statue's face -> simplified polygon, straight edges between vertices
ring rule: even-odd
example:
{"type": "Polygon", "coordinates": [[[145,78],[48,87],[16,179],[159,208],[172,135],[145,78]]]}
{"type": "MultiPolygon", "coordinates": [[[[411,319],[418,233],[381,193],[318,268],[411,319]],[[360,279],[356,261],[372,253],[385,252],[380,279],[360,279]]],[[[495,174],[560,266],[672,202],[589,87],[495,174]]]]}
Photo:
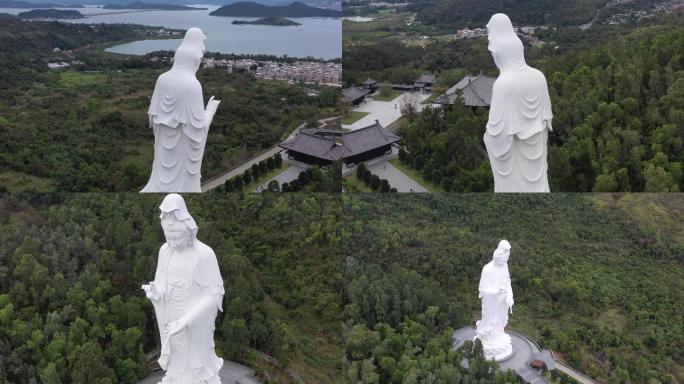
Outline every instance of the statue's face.
{"type": "Polygon", "coordinates": [[[494,258],[494,263],[498,266],[502,266],[506,265],[510,255],[510,249],[505,249],[501,251],[501,255],[498,257],[494,258]]]}
{"type": "Polygon", "coordinates": [[[190,242],[190,232],[184,223],[176,218],[176,216],[173,211],[171,212],[166,212],[162,214],[161,223],[166,239],[167,243],[174,249],[180,250],[185,248],[190,242]]]}

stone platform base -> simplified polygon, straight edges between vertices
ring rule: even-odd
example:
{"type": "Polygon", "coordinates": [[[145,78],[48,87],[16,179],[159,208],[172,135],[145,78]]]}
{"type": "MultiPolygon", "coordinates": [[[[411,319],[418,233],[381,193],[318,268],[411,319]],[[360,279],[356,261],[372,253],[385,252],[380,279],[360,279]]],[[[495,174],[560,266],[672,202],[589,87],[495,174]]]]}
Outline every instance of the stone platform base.
{"type": "MultiPolygon", "coordinates": [[[[539,372],[528,365],[530,361],[536,359],[541,360],[545,362],[549,370],[555,369],[555,362],[550,352],[546,350],[542,350],[535,342],[528,338],[515,332],[507,331],[511,338],[513,349],[512,354],[499,361],[497,358],[497,363],[503,371],[512,370],[519,376],[528,383],[535,384],[542,384],[546,382],[539,372]]],[[[454,349],[460,348],[465,341],[473,341],[476,333],[475,328],[471,326],[457,329],[452,336],[452,340],[454,349]]]]}
{"type": "MultiPolygon", "coordinates": [[[[254,371],[250,368],[230,361],[224,360],[224,364],[219,373],[222,384],[260,384],[256,379],[254,375],[254,371]]],[[[164,371],[159,370],[147,378],[139,382],[139,384],[156,384],[162,379],[164,371]]]]}

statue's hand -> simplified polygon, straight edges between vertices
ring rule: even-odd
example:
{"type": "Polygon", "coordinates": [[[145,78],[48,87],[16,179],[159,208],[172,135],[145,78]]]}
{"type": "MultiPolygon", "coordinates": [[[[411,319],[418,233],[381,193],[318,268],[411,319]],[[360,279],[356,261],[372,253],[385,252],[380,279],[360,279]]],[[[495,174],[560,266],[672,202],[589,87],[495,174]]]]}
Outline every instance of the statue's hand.
{"type": "Polygon", "coordinates": [[[213,97],[212,95],[208,102],[206,108],[206,113],[210,114],[213,117],[215,114],[219,104],[220,104],[220,101],[214,99],[214,95],[213,97]]]}
{"type": "Polygon", "coordinates": [[[508,297],[506,300],[506,303],[510,309],[512,314],[512,308],[514,304],[514,301],[512,297],[508,297]]]}
{"type": "Polygon", "coordinates": [[[145,292],[147,298],[154,301],[159,300],[160,296],[158,291],[157,291],[155,286],[153,282],[149,283],[151,284],[146,285],[142,285],[142,288],[145,292]]]}
{"type": "Polygon", "coordinates": [[[178,319],[174,321],[173,321],[167,325],[167,330],[170,336],[171,335],[175,334],[183,330],[187,325],[187,323],[182,317],[178,319]]]}

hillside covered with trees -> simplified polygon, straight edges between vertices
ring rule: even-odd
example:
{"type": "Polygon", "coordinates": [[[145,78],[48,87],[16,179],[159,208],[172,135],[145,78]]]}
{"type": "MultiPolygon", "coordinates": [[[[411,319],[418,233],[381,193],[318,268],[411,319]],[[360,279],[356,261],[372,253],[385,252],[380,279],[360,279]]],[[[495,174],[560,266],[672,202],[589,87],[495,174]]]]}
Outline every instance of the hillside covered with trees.
{"type": "MultiPolygon", "coordinates": [[[[636,25],[598,25],[586,31],[575,28],[539,30],[537,36],[548,43],[540,46],[526,45],[526,61],[541,70],[547,77],[554,115],[553,131],[549,136],[549,178],[551,191],[602,192],[660,192],[684,190],[684,33],[683,19],[670,14],[636,25]]],[[[443,111],[426,108],[420,114],[411,114],[397,124],[405,149],[401,157],[402,162],[421,173],[424,178],[448,191],[465,192],[492,191],[493,184],[487,156],[482,140],[488,116],[486,109],[473,110],[462,105],[455,105],[443,111]]],[[[486,38],[436,42],[420,46],[406,46],[393,37],[377,38],[373,31],[345,43],[344,66],[345,85],[360,84],[369,77],[386,84],[411,82],[425,71],[438,73],[434,93],[438,95],[466,75],[482,73],[495,77],[499,74],[487,49],[486,38]]]]}
{"type": "Polygon", "coordinates": [[[508,327],[523,333],[561,355],[567,363],[602,383],[676,383],[684,381],[684,297],[681,293],[684,288],[684,198],[681,194],[511,195],[380,195],[346,194],[342,196],[346,232],[343,245],[347,250],[344,269],[343,336],[345,347],[345,375],[349,383],[447,383],[504,382],[503,373],[491,373],[484,362],[470,356],[470,371],[460,367],[463,352],[450,351],[452,330],[475,323],[481,314],[477,290],[481,270],[502,238],[510,241],[512,249],[509,266],[516,303],[508,327]]]}
{"type": "MultiPolygon", "coordinates": [[[[159,248],[165,241],[160,225],[158,207],[163,197],[134,194],[74,194],[70,195],[26,194],[0,197],[0,382],[21,383],[135,383],[148,375],[157,358],[154,353],[159,341],[153,307],[139,287],[154,278],[159,248]]],[[[217,319],[215,336],[217,352],[222,357],[254,367],[264,384],[267,376],[282,383],[292,382],[283,369],[290,368],[308,383],[340,383],[342,349],[340,342],[341,263],[339,222],[341,213],[339,198],[332,195],[268,194],[252,195],[230,194],[209,194],[202,196],[186,196],[186,202],[199,227],[198,239],[212,247],[216,253],[226,289],[222,311],[217,319]],[[280,367],[264,363],[249,347],[279,359],[280,367]]]]}
{"type": "MultiPolygon", "coordinates": [[[[145,185],[152,166],[154,137],[148,122],[147,110],[157,77],[171,67],[171,63],[160,58],[172,56],[169,52],[136,57],[103,53],[102,49],[106,43],[143,38],[134,26],[105,24],[92,27],[87,25],[50,22],[25,22],[9,17],[0,23],[0,63],[5,69],[0,74],[0,185],[11,191],[138,191],[145,185]],[[47,62],[71,61],[72,66],[62,70],[48,70],[47,62]]],[[[309,96],[305,87],[284,82],[257,80],[249,73],[231,73],[217,69],[202,69],[197,73],[207,101],[212,94],[222,102],[210,128],[202,167],[203,179],[210,178],[278,143],[286,133],[303,123],[335,115],[340,91],[329,87],[321,87],[319,96],[309,96]]]]}
{"type": "MultiPolygon", "coordinates": [[[[554,112],[553,131],[550,135],[549,166],[549,180],[552,191],[581,191],[585,192],[640,191],[656,192],[679,191],[684,189],[684,69],[684,27],[656,26],[637,30],[624,37],[587,51],[573,51],[558,56],[541,54],[534,64],[547,75],[554,112]]],[[[439,111],[427,109],[409,120],[399,132],[405,136],[406,153],[402,160],[423,173],[424,177],[451,191],[491,191],[492,183],[487,156],[481,139],[487,119],[487,110],[473,111],[458,105],[443,114],[439,111]]]]}

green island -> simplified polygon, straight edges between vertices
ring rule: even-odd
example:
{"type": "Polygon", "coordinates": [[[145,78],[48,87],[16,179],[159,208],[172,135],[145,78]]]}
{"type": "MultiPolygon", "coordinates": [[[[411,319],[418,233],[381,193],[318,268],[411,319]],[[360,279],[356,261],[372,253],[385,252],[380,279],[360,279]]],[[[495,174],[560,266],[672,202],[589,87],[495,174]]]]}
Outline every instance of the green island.
{"type": "Polygon", "coordinates": [[[252,21],[242,20],[235,20],[230,24],[241,25],[258,25],[281,26],[296,26],[301,24],[292,20],[282,17],[270,16],[272,17],[265,17],[257,19],[252,21]]]}
{"type": "MultiPolygon", "coordinates": [[[[0,197],[0,323],[0,377],[4,382],[79,383],[114,383],[135,384],[149,375],[157,360],[158,332],[153,308],[139,287],[154,276],[159,248],[165,242],[158,216],[161,197],[131,194],[40,194],[31,199],[5,194],[0,197]]],[[[260,383],[292,383],[341,384],[340,297],[341,272],[339,239],[341,214],[339,198],[333,195],[275,194],[207,194],[203,196],[187,196],[186,201],[200,227],[197,238],[213,246],[224,280],[225,293],[223,307],[216,321],[215,337],[217,354],[224,358],[252,367],[260,383]]]]}
{"type": "Polygon", "coordinates": [[[336,10],[313,7],[298,1],[295,1],[287,5],[267,5],[251,1],[237,1],[219,8],[209,14],[215,16],[240,17],[268,17],[272,16],[287,17],[340,17],[341,12],[336,10]]]}
{"type": "MultiPolygon", "coordinates": [[[[481,268],[490,261],[498,240],[507,239],[513,245],[509,265],[516,304],[508,328],[526,335],[555,353],[557,358],[600,383],[676,383],[684,380],[684,328],[684,267],[683,194],[555,194],[545,195],[517,194],[399,194],[389,198],[363,193],[341,195],[345,219],[343,248],[347,250],[344,266],[343,341],[345,348],[345,378],[348,383],[522,383],[518,377],[496,370],[470,347],[453,352],[451,335],[456,328],[473,325],[480,317],[481,304],[477,294],[481,268]],[[462,358],[469,358],[469,369],[462,368],[462,358]]],[[[561,378],[560,383],[575,383],[561,378]]]]}
{"type": "Polygon", "coordinates": [[[127,4],[105,4],[101,9],[128,9],[151,10],[162,10],[173,11],[196,10],[207,10],[207,8],[190,7],[182,5],[171,4],[155,3],[145,3],[138,1],[127,4]]]}
{"type": "Polygon", "coordinates": [[[83,14],[76,10],[45,9],[35,9],[29,11],[21,12],[16,16],[22,19],[79,19],[84,18],[83,14]]]}
{"type": "MultiPolygon", "coordinates": [[[[106,46],[149,38],[148,27],[108,24],[90,25],[47,22],[28,22],[9,16],[0,16],[0,61],[4,69],[0,74],[0,170],[3,191],[139,191],[147,182],[153,158],[154,136],[148,125],[147,111],[156,78],[171,67],[172,52],[159,52],[141,56],[118,55],[104,52],[106,46]],[[70,64],[66,69],[50,70],[47,64],[52,62],[65,62],[70,64]]],[[[304,122],[337,115],[339,91],[332,87],[311,85],[291,85],[285,82],[254,79],[252,74],[238,71],[231,73],[217,69],[201,69],[197,76],[203,86],[205,101],[213,94],[222,102],[213,121],[203,161],[202,173],[205,180],[224,172],[283,140],[289,132],[304,122]],[[317,96],[310,96],[312,88],[317,90],[317,96]]],[[[239,56],[211,54],[215,59],[235,59],[247,57],[257,60],[281,60],[272,56],[239,56]]]]}
{"type": "MultiPolygon", "coordinates": [[[[547,79],[554,113],[553,130],[549,135],[548,173],[551,191],[578,192],[663,192],[684,190],[684,66],[680,59],[684,54],[684,18],[671,2],[644,0],[609,8],[606,1],[493,1],[485,3],[467,0],[418,2],[402,7],[389,5],[375,6],[363,1],[358,6],[345,8],[345,16],[361,16],[372,20],[365,22],[343,21],[343,82],[345,87],[361,84],[368,78],[377,80],[380,86],[411,83],[423,73],[436,73],[437,79],[432,89],[433,99],[468,75],[496,77],[498,73],[488,49],[485,26],[494,8],[509,13],[515,26],[536,26],[522,35],[528,64],[542,71],[547,79]],[[479,28],[480,37],[462,38],[455,34],[463,28],[479,28]],[[661,12],[651,6],[663,3],[661,12]]],[[[492,175],[482,137],[488,118],[488,109],[466,107],[460,101],[445,108],[428,108],[406,115],[395,124],[397,133],[403,137],[400,161],[446,191],[461,192],[493,191],[492,175]]]]}

